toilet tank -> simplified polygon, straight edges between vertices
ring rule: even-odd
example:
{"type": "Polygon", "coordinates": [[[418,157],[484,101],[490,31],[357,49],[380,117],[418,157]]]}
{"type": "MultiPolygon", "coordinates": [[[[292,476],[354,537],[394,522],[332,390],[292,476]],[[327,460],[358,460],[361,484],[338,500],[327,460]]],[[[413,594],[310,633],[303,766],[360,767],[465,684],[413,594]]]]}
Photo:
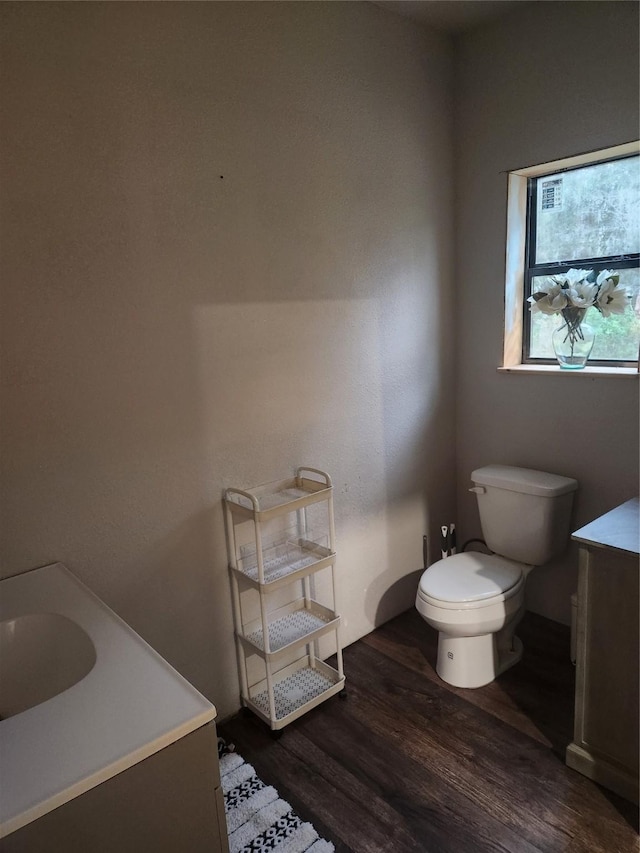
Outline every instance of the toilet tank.
{"type": "Polygon", "coordinates": [[[472,471],[471,477],[477,497],[482,529],[487,546],[496,554],[532,566],[542,565],[563,552],[568,545],[570,532],[570,520],[573,494],[579,485],[575,479],[530,469],[500,465],[490,465],[472,471]]]}

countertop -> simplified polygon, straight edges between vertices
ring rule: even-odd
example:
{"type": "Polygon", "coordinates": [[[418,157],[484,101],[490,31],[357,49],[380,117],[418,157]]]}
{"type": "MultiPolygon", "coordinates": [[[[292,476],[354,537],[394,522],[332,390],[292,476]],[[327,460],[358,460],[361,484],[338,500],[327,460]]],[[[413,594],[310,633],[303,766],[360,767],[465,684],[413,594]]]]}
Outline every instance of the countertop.
{"type": "Polygon", "coordinates": [[[640,498],[636,497],[619,506],[576,531],[572,535],[572,539],[580,543],[593,547],[613,550],[634,555],[640,554],[640,498]]]}

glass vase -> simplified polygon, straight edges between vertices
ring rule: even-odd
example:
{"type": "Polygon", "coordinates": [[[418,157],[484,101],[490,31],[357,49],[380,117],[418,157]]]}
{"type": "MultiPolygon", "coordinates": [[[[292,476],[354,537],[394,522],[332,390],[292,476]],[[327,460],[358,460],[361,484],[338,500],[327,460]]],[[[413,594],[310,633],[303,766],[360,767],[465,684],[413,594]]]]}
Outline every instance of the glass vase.
{"type": "Polygon", "coordinates": [[[554,350],[559,366],[563,369],[575,370],[584,369],[594,344],[595,332],[591,326],[584,321],[587,309],[571,307],[563,310],[561,325],[552,333],[552,341],[554,350]]]}

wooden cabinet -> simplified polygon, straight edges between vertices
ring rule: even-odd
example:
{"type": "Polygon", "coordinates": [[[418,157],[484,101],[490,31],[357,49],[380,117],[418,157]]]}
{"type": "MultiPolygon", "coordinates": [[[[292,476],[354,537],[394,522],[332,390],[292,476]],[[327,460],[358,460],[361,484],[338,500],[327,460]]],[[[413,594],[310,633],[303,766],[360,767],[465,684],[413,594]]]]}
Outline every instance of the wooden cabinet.
{"type": "Polygon", "coordinates": [[[0,840],[1,853],[99,853],[175,853],[182,850],[191,853],[228,853],[229,849],[217,753],[216,723],[210,722],[81,795],[72,799],[0,840]]]}
{"type": "Polygon", "coordinates": [[[577,628],[577,662],[574,739],[565,752],[567,765],[626,798],[638,802],[639,719],[638,714],[639,632],[639,526],[640,502],[636,497],[574,533],[572,538],[580,543],[577,628]]]}

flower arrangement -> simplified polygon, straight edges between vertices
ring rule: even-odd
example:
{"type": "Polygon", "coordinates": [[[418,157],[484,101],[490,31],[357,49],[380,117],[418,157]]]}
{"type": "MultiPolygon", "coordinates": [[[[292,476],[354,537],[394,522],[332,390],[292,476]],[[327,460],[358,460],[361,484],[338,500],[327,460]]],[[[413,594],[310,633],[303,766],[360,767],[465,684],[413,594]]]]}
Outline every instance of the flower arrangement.
{"type": "Polygon", "coordinates": [[[628,303],[628,294],[623,290],[618,290],[619,274],[608,270],[601,271],[596,277],[593,271],[577,269],[571,269],[565,274],[551,277],[553,284],[545,291],[538,291],[528,298],[532,312],[540,311],[545,314],[553,314],[562,313],[566,323],[568,322],[567,311],[571,312],[569,316],[583,318],[588,307],[595,307],[605,318],[613,314],[622,314],[628,303]]]}
{"type": "MultiPolygon", "coordinates": [[[[561,357],[556,350],[561,366],[574,366],[574,350],[578,344],[586,342],[582,324],[589,308],[594,307],[604,317],[624,313],[628,303],[628,293],[623,289],[618,289],[620,274],[604,269],[596,276],[594,270],[572,269],[563,274],[551,277],[552,284],[544,290],[535,292],[529,299],[531,313],[540,312],[548,315],[561,313],[564,323],[557,332],[564,333],[562,344],[568,343],[569,348],[567,357],[561,357]]],[[[589,347],[584,362],[588,356],[589,347]]]]}

